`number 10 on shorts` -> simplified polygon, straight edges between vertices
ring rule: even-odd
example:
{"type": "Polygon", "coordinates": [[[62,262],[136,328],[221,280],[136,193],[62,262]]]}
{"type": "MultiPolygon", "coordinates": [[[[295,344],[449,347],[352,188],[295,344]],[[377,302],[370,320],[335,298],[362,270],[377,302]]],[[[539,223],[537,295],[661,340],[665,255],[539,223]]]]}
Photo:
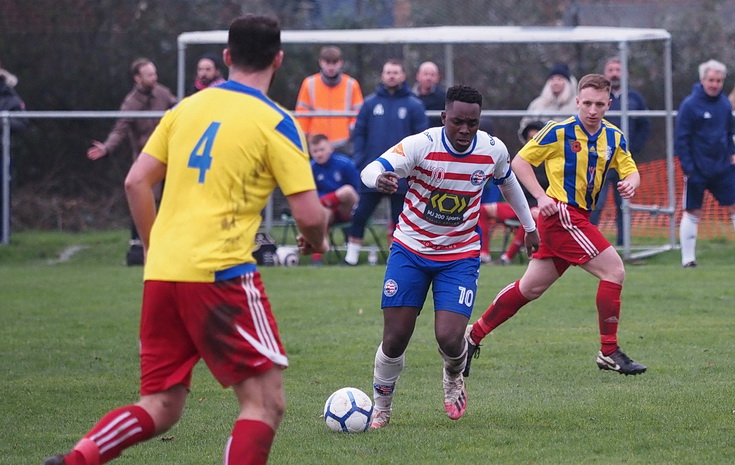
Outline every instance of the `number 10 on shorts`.
{"type": "Polygon", "coordinates": [[[468,289],[462,286],[457,286],[460,293],[458,303],[466,306],[471,308],[473,306],[474,296],[474,292],[472,289],[468,289]]]}

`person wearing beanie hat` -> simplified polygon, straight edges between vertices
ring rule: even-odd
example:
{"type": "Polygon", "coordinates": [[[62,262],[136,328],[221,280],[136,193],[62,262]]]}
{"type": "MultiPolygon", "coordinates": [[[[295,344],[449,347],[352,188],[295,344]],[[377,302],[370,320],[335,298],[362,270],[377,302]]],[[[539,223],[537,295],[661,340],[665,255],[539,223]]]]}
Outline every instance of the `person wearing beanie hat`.
{"type": "Polygon", "coordinates": [[[558,63],[553,65],[548,74],[547,79],[557,75],[562,77],[568,80],[571,78],[571,73],[567,64],[563,63],[558,63]]]}
{"type": "Polygon", "coordinates": [[[191,94],[208,87],[224,83],[225,79],[221,75],[221,68],[218,57],[212,53],[205,53],[198,59],[197,66],[196,76],[189,94],[191,94]]]}
{"type": "Polygon", "coordinates": [[[547,121],[551,120],[561,121],[574,114],[577,110],[575,98],[576,94],[577,80],[571,73],[567,64],[563,63],[556,63],[549,71],[546,82],[539,96],[530,103],[527,109],[527,115],[521,121],[519,128],[519,136],[529,123],[536,120],[547,121]]]}

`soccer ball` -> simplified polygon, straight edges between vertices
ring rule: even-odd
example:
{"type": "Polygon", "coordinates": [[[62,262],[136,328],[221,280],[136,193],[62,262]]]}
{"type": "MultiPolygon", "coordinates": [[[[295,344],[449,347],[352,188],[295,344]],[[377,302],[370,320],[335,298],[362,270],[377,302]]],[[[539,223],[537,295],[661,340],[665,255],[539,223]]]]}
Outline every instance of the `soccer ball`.
{"type": "Polygon", "coordinates": [[[327,427],[333,431],[338,432],[356,433],[366,431],[369,427],[373,411],[373,405],[371,399],[362,391],[356,388],[350,387],[345,387],[334,392],[327,400],[324,407],[324,417],[327,427]]]}
{"type": "Polygon", "coordinates": [[[284,266],[297,266],[299,262],[299,251],[298,247],[292,246],[279,246],[276,250],[276,255],[279,265],[284,266]]]}

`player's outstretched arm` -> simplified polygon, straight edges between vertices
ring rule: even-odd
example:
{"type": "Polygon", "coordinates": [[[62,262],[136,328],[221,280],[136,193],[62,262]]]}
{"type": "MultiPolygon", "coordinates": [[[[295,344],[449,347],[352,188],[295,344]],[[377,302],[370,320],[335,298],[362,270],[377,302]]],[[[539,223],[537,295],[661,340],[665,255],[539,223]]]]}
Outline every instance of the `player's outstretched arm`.
{"type": "Polygon", "coordinates": [[[96,160],[107,155],[107,149],[103,143],[93,139],[92,146],[88,148],[87,153],[87,157],[91,160],[96,160]]]}

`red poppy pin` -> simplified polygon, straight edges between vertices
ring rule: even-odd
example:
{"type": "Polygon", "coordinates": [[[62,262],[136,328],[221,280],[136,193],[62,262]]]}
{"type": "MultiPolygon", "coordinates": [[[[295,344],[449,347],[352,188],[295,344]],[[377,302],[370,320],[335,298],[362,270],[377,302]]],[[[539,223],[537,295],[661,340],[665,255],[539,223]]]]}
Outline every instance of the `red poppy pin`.
{"type": "Polygon", "coordinates": [[[571,142],[570,146],[572,151],[576,153],[581,151],[582,147],[580,142],[576,140],[575,140],[571,142]]]}

